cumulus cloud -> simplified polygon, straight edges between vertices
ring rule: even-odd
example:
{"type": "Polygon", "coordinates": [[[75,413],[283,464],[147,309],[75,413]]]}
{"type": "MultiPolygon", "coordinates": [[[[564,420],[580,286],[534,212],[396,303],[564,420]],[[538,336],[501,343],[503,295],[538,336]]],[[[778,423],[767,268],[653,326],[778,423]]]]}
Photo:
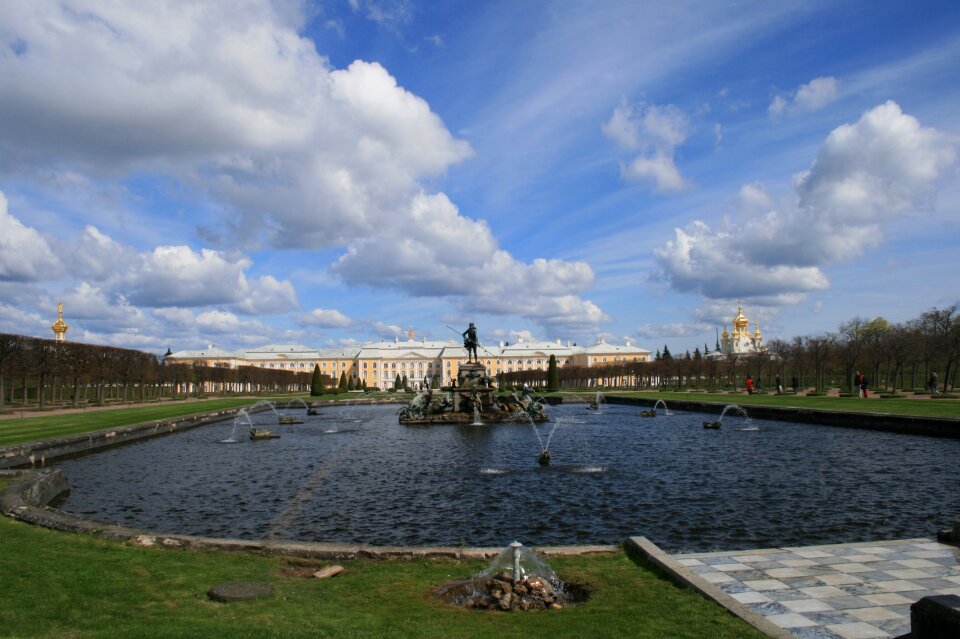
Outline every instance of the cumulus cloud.
{"type": "Polygon", "coordinates": [[[349,284],[398,289],[417,296],[451,296],[461,298],[464,309],[496,314],[514,314],[536,320],[545,325],[568,322],[574,325],[594,325],[605,316],[596,305],[577,296],[593,286],[596,276],[589,264],[553,259],[536,259],[529,263],[520,262],[500,248],[485,222],[471,220],[460,215],[455,205],[444,194],[430,195],[421,193],[411,202],[411,211],[402,219],[414,221],[413,229],[398,228],[397,223],[384,225],[378,234],[354,243],[332,268],[349,284]]]}
{"type": "Polygon", "coordinates": [[[20,282],[35,281],[49,277],[53,273],[59,270],[60,262],[54,254],[45,238],[35,229],[27,226],[9,212],[7,200],[2,192],[0,192],[0,281],[15,281],[20,282]]]}
{"type": "Polygon", "coordinates": [[[839,82],[835,77],[827,76],[813,79],[808,83],[800,86],[791,94],[785,95],[779,94],[774,97],[768,108],[768,113],[773,117],[779,117],[785,114],[795,114],[816,111],[837,100],[839,96],[839,82]]]}
{"type": "MultiPolygon", "coordinates": [[[[33,166],[37,173],[56,169],[112,181],[132,175],[166,175],[200,195],[206,209],[223,213],[215,223],[200,219],[202,237],[247,252],[265,242],[280,248],[345,250],[335,269],[350,284],[393,287],[416,295],[473,296],[473,275],[501,276],[510,281],[534,281],[541,296],[574,282],[576,295],[594,275],[584,263],[522,263],[498,248],[486,224],[460,214],[443,194],[425,194],[424,185],[474,153],[466,141],[455,138],[426,101],[403,88],[381,64],[357,60],[345,68],[334,68],[298,30],[304,26],[304,12],[280,3],[245,0],[189,6],[161,0],[144,13],[141,6],[68,0],[60,3],[17,3],[9,7],[0,26],[0,42],[21,42],[25,54],[0,57],[0,170],[33,166]]],[[[89,227],[81,240],[96,251],[77,258],[78,267],[93,282],[119,264],[135,264],[123,281],[132,303],[153,307],[223,305],[238,313],[281,312],[297,305],[292,284],[272,277],[247,278],[250,261],[210,248],[163,246],[134,256],[109,243],[97,227],[89,227]]],[[[653,154],[667,153],[686,136],[682,115],[672,107],[645,108],[640,129],[653,154]]],[[[401,25],[410,15],[410,3],[355,0],[354,10],[383,25],[401,25]]],[[[676,188],[682,180],[665,172],[635,167],[638,177],[646,172],[666,189],[676,188]]],[[[20,259],[16,277],[33,277],[20,259]]],[[[501,287],[496,294],[524,294],[501,287]]],[[[581,311],[593,311],[581,300],[581,311]]]]}
{"type": "Polygon", "coordinates": [[[663,105],[631,104],[623,100],[614,110],[609,120],[601,126],[604,135],[615,142],[624,150],[637,153],[636,157],[621,166],[621,175],[625,180],[652,184],[657,192],[677,191],[685,187],[686,183],[675,163],[675,151],[689,136],[689,120],[681,110],[673,105],[663,105]]]}
{"type": "Polygon", "coordinates": [[[352,319],[335,309],[328,309],[316,308],[307,314],[298,318],[297,322],[302,326],[313,326],[321,328],[333,328],[346,327],[352,325],[352,319]]]}
{"type": "Polygon", "coordinates": [[[896,103],[890,101],[865,112],[857,122],[840,126],[830,133],[809,170],[795,176],[793,194],[774,202],[767,193],[754,184],[741,189],[742,221],[714,229],[700,220],[675,231],[675,237],[654,252],[662,276],[678,291],[699,293],[709,298],[761,298],[780,303],[797,301],[804,294],[830,286],[822,267],[856,258],[883,239],[883,224],[929,205],[936,193],[939,180],[956,159],[955,141],[943,133],[920,125],[914,117],[903,113],[896,103]]]}

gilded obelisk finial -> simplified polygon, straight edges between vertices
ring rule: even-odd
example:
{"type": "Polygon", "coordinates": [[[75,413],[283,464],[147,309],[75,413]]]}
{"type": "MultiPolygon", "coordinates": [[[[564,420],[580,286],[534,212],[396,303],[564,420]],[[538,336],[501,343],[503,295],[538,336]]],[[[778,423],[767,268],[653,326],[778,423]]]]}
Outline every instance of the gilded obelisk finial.
{"type": "Polygon", "coordinates": [[[62,302],[58,304],[58,316],[56,321],[51,326],[52,329],[55,335],[55,341],[65,341],[65,335],[70,327],[63,319],[63,304],[62,302]]]}

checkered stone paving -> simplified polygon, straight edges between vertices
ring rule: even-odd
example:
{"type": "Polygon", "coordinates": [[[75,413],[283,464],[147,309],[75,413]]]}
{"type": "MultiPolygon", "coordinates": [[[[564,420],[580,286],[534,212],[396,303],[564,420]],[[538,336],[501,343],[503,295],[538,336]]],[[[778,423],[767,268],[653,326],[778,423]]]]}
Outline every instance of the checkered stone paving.
{"type": "Polygon", "coordinates": [[[910,631],[910,605],[925,596],[948,594],[960,595],[960,548],[926,539],[912,539],[900,541],[673,555],[673,559],[690,571],[718,587],[739,602],[799,639],[865,639],[898,637],[910,631]]]}

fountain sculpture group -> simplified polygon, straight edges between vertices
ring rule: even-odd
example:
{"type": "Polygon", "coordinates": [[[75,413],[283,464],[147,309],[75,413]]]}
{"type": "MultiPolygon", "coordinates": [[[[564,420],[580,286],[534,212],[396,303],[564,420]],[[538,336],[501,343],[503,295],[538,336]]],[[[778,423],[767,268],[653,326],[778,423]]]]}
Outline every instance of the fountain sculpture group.
{"type": "Polygon", "coordinates": [[[473,324],[464,333],[464,346],[467,351],[468,361],[460,365],[455,383],[438,389],[428,389],[418,392],[412,400],[398,412],[400,423],[407,425],[459,424],[484,424],[506,422],[548,421],[543,405],[527,393],[514,392],[505,397],[497,397],[492,380],[477,354],[478,343],[475,328],[473,324]]]}

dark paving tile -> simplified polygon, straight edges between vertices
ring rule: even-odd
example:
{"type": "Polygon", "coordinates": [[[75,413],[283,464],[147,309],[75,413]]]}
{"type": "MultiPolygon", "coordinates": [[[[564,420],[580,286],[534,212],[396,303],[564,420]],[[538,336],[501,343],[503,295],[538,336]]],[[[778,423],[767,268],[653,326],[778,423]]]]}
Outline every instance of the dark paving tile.
{"type": "Polygon", "coordinates": [[[811,596],[799,590],[793,589],[785,589],[787,590],[771,591],[766,591],[763,593],[776,601],[786,601],[806,599],[810,599],[811,596]]]}
{"type": "Polygon", "coordinates": [[[823,602],[838,610],[869,607],[874,607],[875,605],[860,597],[852,595],[847,596],[831,597],[822,599],[823,602]]]}
{"type": "Polygon", "coordinates": [[[785,614],[793,612],[777,602],[764,602],[766,603],[748,604],[749,607],[759,614],[765,616],[781,614],[785,614]]]}
{"type": "Polygon", "coordinates": [[[826,628],[821,626],[810,626],[812,627],[793,628],[789,629],[790,634],[799,639],[844,639],[839,635],[832,632],[826,628]]]}
{"type": "Polygon", "coordinates": [[[877,582],[893,580],[897,578],[883,571],[870,571],[872,572],[854,573],[855,576],[865,581],[872,582],[877,582]]]}
{"type": "Polygon", "coordinates": [[[928,590],[950,589],[960,587],[960,584],[945,579],[935,578],[920,578],[918,579],[911,579],[910,581],[928,590]]]}
{"type": "Polygon", "coordinates": [[[822,611],[820,612],[813,612],[801,613],[806,617],[820,625],[857,622],[862,620],[850,614],[838,611],[822,611]]]}
{"type": "Polygon", "coordinates": [[[718,557],[712,557],[700,558],[703,563],[709,565],[741,563],[735,559],[728,556],[720,556],[718,557]]]}
{"type": "Polygon", "coordinates": [[[888,633],[893,637],[899,637],[909,632],[910,630],[910,624],[909,617],[901,620],[891,619],[892,620],[877,621],[869,622],[873,625],[888,633]]]}
{"type": "Polygon", "coordinates": [[[825,585],[815,577],[793,577],[791,578],[780,578],[779,580],[785,583],[793,589],[797,589],[825,585]]]}
{"type": "Polygon", "coordinates": [[[748,570],[744,571],[730,571],[726,573],[741,581],[768,579],[772,578],[764,572],[756,570],[748,570]]]}
{"type": "Polygon", "coordinates": [[[725,583],[715,584],[715,585],[719,586],[723,591],[730,594],[751,591],[752,589],[739,582],[723,582],[725,583]]]}
{"type": "Polygon", "coordinates": [[[859,584],[849,584],[837,586],[840,589],[853,595],[861,595],[874,594],[884,592],[882,589],[875,585],[870,583],[861,583],[859,584]]]}

